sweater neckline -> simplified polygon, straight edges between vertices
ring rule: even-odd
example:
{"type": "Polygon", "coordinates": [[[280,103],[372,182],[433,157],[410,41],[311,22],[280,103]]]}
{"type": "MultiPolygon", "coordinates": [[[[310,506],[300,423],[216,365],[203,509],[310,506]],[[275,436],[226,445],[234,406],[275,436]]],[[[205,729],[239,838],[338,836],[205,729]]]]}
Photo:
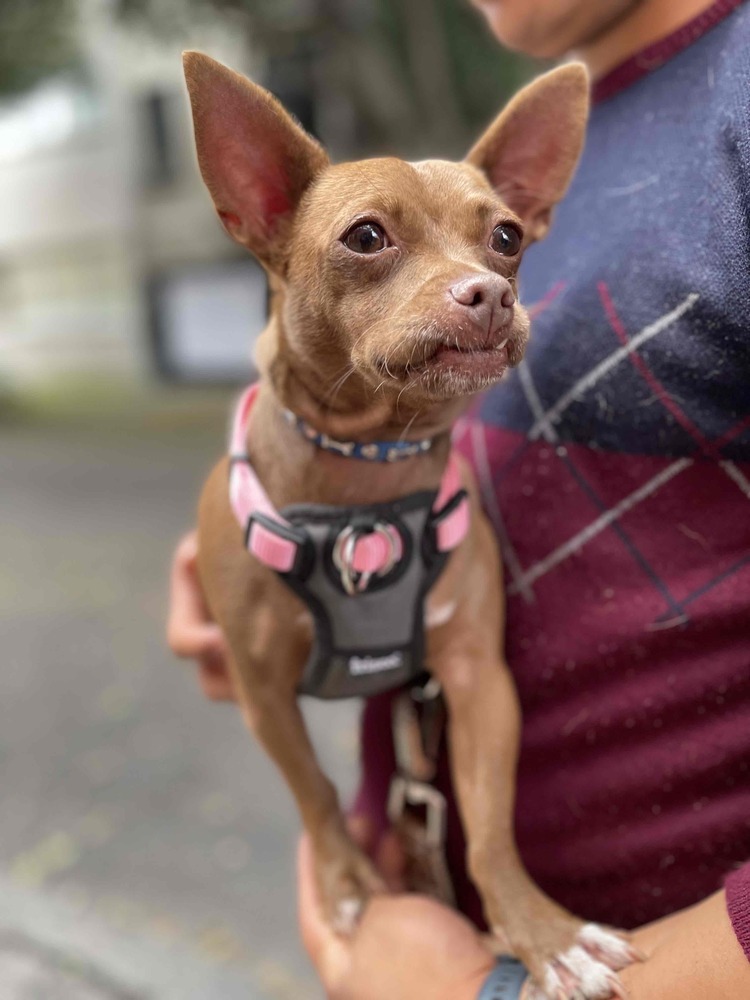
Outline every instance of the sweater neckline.
{"type": "Polygon", "coordinates": [[[745,1],[743,0],[715,0],[715,2],[691,20],[668,35],[639,51],[614,68],[594,83],[592,87],[592,100],[597,103],[607,100],[662,66],[674,57],[686,49],[723,20],[745,1]]]}

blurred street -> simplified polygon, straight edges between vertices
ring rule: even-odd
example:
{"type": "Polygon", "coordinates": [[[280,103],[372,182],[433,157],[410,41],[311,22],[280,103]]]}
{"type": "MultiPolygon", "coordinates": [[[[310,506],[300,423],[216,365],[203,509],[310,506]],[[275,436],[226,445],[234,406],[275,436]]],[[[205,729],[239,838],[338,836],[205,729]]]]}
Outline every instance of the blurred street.
{"type": "MultiPolygon", "coordinates": [[[[230,391],[171,390],[156,401],[148,393],[109,406],[82,406],[75,418],[50,416],[0,422],[0,636],[0,770],[3,788],[0,816],[0,1000],[246,1000],[320,996],[297,940],[293,890],[293,852],[298,821],[281,779],[246,732],[235,708],[205,702],[189,667],[174,661],[164,644],[167,568],[177,536],[192,522],[197,493],[210,464],[221,452],[230,391]]],[[[329,770],[346,791],[353,785],[357,706],[311,706],[314,736],[329,770]]]]}

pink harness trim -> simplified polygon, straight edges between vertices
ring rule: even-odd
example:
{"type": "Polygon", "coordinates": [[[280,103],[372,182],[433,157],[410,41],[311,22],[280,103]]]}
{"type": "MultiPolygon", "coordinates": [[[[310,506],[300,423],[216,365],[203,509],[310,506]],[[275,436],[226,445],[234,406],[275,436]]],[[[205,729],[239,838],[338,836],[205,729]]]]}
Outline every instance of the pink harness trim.
{"type": "MultiPolygon", "coordinates": [[[[250,414],[259,389],[257,382],[244,391],[235,411],[230,438],[230,457],[232,461],[229,483],[230,504],[241,527],[245,530],[253,514],[260,514],[284,528],[290,529],[291,525],[274,507],[251,464],[247,460],[246,443],[250,414]]],[[[358,537],[352,548],[350,559],[351,570],[359,574],[372,575],[399,561],[403,553],[403,546],[398,531],[388,526],[383,530],[358,537]]],[[[247,549],[260,561],[278,572],[290,572],[295,565],[299,546],[294,540],[282,537],[258,521],[253,520],[247,538],[247,549]]],[[[469,500],[464,496],[452,511],[439,520],[436,530],[438,551],[446,552],[456,548],[467,534],[469,525],[469,500]]],[[[456,452],[451,452],[433,508],[433,514],[438,514],[461,489],[461,474],[456,452]]]]}

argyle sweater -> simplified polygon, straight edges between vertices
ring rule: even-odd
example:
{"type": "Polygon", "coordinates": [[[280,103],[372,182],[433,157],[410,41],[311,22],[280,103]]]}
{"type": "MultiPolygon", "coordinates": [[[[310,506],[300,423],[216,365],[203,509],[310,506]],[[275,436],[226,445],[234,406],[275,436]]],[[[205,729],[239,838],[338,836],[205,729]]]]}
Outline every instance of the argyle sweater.
{"type": "MultiPolygon", "coordinates": [[[[518,844],[530,874],[551,896],[582,917],[625,927],[638,926],[701,900],[726,884],[728,908],[740,941],[750,958],[750,748],[750,8],[734,0],[721,0],[691,24],[627,62],[598,83],[586,147],[574,184],[557,212],[549,239],[528,251],[521,270],[521,294],[532,314],[532,338],[525,362],[488,395],[460,433],[460,446],[472,462],[503,553],[507,601],[506,655],[522,701],[523,727],[516,818],[518,844]]],[[[358,806],[380,818],[393,763],[387,699],[374,699],[364,711],[364,780],[358,806]]],[[[480,922],[479,901],[465,874],[461,824],[451,806],[448,851],[462,909],[480,922]]],[[[447,761],[442,759],[440,782],[450,795],[447,761]]]]}

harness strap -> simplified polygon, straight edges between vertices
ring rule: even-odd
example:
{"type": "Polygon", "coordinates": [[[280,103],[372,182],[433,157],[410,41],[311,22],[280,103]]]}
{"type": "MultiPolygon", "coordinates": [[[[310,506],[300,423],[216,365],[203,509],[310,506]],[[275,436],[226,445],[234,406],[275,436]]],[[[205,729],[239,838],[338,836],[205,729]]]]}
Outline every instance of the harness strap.
{"type": "MultiPolygon", "coordinates": [[[[246,547],[259,561],[279,572],[290,573],[297,561],[301,543],[294,538],[295,529],[275,508],[248,459],[246,441],[250,415],[260,386],[256,383],[244,391],[235,410],[230,437],[230,469],[229,498],[236,518],[246,532],[246,547]]],[[[469,525],[469,501],[461,491],[461,475],[457,457],[452,450],[449,458],[433,508],[436,544],[439,552],[447,552],[457,547],[466,535],[469,525]]],[[[375,531],[353,535],[347,551],[347,560],[352,571],[367,576],[381,572],[401,559],[403,544],[397,531],[389,525],[375,531]]]]}
{"type": "Polygon", "coordinates": [[[229,486],[230,503],[237,519],[242,527],[247,530],[246,544],[249,551],[264,564],[280,572],[289,572],[294,566],[297,556],[298,546],[295,541],[278,533],[272,527],[252,518],[260,512],[266,520],[288,529],[292,526],[276,510],[249,462],[246,450],[246,437],[250,414],[260,386],[254,383],[243,393],[236,408],[232,424],[230,439],[230,456],[231,464],[229,486]]]}
{"type": "Polygon", "coordinates": [[[462,487],[460,467],[456,453],[452,449],[441,483],[439,492],[432,510],[439,518],[436,529],[436,539],[438,550],[442,552],[450,551],[457,547],[467,534],[469,526],[469,507],[468,498],[464,495],[459,503],[443,516],[439,516],[461,491],[462,487]]]}

